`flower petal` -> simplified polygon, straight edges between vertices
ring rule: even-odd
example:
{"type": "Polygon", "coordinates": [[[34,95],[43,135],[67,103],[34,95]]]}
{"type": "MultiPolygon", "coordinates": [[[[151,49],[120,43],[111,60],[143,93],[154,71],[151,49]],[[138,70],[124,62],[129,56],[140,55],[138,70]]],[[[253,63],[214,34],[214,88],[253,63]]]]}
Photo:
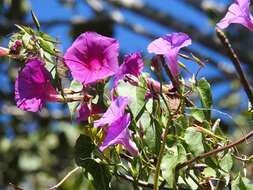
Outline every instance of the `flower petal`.
{"type": "MultiPolygon", "coordinates": [[[[135,53],[134,53],[126,55],[125,56],[123,63],[120,67],[119,70],[115,76],[113,91],[117,87],[118,83],[118,81],[123,79],[126,74],[129,74],[134,76],[137,77],[141,74],[141,70],[142,71],[144,67],[144,63],[142,59],[141,53],[137,52],[135,53]]],[[[113,92],[112,93],[113,95],[113,92]]]]}
{"type": "Polygon", "coordinates": [[[94,122],[94,127],[99,127],[103,126],[107,124],[110,125],[124,115],[125,109],[128,103],[128,98],[126,97],[117,97],[111,104],[110,106],[104,114],[101,119],[98,120],[94,122]]]}
{"type": "Polygon", "coordinates": [[[191,44],[191,40],[189,36],[187,34],[180,32],[178,33],[176,33],[168,34],[162,37],[155,40],[149,44],[148,48],[148,52],[150,53],[154,53],[158,55],[165,55],[166,58],[173,75],[178,75],[179,72],[177,60],[177,54],[179,53],[180,49],[191,44]]]}
{"type": "Polygon", "coordinates": [[[132,155],[136,155],[138,154],[138,150],[134,142],[132,141],[131,141],[129,132],[128,127],[131,121],[130,114],[128,113],[119,118],[118,120],[113,123],[108,127],[106,136],[101,146],[100,147],[101,152],[111,145],[118,144],[120,144],[124,146],[126,150],[132,154],[132,155]]]}
{"type": "Polygon", "coordinates": [[[64,56],[65,63],[69,68],[74,79],[86,85],[106,78],[113,75],[117,72],[119,66],[118,65],[119,46],[118,41],[112,38],[106,37],[98,34],[94,32],[87,32],[82,34],[76,39],[72,45],[67,51],[64,56]]]}
{"type": "Polygon", "coordinates": [[[230,24],[234,23],[243,25],[251,31],[253,32],[253,19],[249,9],[250,3],[250,1],[248,0],[235,0],[235,4],[234,2],[228,9],[228,11],[224,18],[219,22],[217,23],[217,27],[223,29],[227,28],[230,24]]]}
{"type": "Polygon", "coordinates": [[[50,83],[51,76],[49,72],[45,69],[43,64],[41,60],[35,59],[33,59],[28,61],[23,69],[19,74],[15,82],[15,98],[17,106],[21,109],[27,111],[36,112],[40,110],[44,105],[46,101],[53,101],[54,99],[55,98],[50,98],[50,96],[58,95],[56,91],[50,83]]]}

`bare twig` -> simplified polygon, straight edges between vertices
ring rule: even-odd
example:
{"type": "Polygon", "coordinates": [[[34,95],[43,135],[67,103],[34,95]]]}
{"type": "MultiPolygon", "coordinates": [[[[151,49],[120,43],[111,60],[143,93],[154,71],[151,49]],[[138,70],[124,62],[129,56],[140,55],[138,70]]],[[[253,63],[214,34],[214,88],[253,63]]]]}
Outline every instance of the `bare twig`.
{"type": "Polygon", "coordinates": [[[234,142],[231,143],[227,145],[213,150],[202,154],[190,160],[185,162],[177,167],[179,168],[179,169],[191,164],[192,163],[196,161],[213,155],[223,151],[231,148],[238,145],[239,144],[245,141],[253,136],[253,131],[250,131],[248,134],[242,137],[234,142]]]}
{"type": "Polygon", "coordinates": [[[228,39],[222,30],[221,30],[217,28],[216,31],[217,35],[225,48],[226,51],[228,56],[229,56],[232,61],[237,72],[239,76],[240,81],[243,86],[244,90],[246,93],[251,104],[252,106],[253,104],[253,96],[252,89],[251,89],[246,77],[241,67],[241,65],[240,61],[238,57],[234,51],[228,39]]]}
{"type": "Polygon", "coordinates": [[[54,186],[49,188],[48,190],[52,190],[56,189],[62,185],[71,175],[80,169],[82,168],[78,166],[79,167],[77,167],[72,170],[58,183],[54,186]]]}

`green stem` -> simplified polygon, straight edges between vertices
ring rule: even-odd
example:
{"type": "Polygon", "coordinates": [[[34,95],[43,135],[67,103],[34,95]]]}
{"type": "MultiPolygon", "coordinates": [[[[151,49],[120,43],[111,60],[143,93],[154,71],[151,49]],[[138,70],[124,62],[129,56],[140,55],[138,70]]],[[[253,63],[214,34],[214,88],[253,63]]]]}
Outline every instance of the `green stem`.
{"type": "MultiPolygon", "coordinates": [[[[160,171],[160,167],[163,156],[164,151],[166,142],[166,138],[168,134],[169,130],[169,126],[166,126],[166,127],[162,141],[161,147],[160,150],[158,157],[157,163],[156,165],[156,169],[154,179],[154,190],[159,190],[159,181],[160,171]]],[[[168,123],[170,123],[169,121],[168,123]]]]}

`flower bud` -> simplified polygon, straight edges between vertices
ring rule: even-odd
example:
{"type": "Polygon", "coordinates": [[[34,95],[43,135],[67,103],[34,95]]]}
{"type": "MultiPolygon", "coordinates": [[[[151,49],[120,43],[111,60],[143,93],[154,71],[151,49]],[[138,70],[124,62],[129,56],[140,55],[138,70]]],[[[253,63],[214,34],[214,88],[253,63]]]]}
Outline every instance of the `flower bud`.
{"type": "Polygon", "coordinates": [[[12,54],[18,54],[22,45],[22,41],[20,40],[16,40],[12,46],[11,45],[10,52],[12,54]]]}
{"type": "Polygon", "coordinates": [[[9,53],[9,49],[2,47],[0,47],[0,57],[3,57],[8,55],[9,53]]]}

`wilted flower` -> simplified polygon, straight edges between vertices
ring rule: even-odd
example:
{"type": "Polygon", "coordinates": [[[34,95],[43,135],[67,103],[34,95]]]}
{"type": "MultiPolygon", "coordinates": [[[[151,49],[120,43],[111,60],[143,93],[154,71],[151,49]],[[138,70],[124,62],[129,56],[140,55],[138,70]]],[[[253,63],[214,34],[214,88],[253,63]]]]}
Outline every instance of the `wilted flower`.
{"type": "Polygon", "coordinates": [[[253,17],[250,13],[250,0],[235,0],[233,4],[228,8],[228,11],[224,18],[216,25],[220,28],[223,29],[227,28],[230,24],[234,23],[241,24],[253,32],[253,17]]]}
{"type": "Polygon", "coordinates": [[[174,33],[168,34],[153,41],[149,44],[148,48],[147,48],[149,53],[154,53],[158,55],[164,55],[168,63],[172,73],[175,76],[179,74],[179,72],[177,60],[177,56],[181,48],[182,48],[191,44],[191,40],[189,36],[187,34],[179,32],[180,33],[174,33]]]}
{"type": "Polygon", "coordinates": [[[56,97],[57,93],[53,86],[52,86],[50,82],[51,76],[49,72],[45,69],[43,62],[37,59],[30,59],[25,65],[25,66],[19,74],[15,82],[15,98],[17,106],[21,109],[27,111],[36,112],[40,110],[44,105],[47,101],[56,101],[56,97]]]}
{"type": "Polygon", "coordinates": [[[106,128],[106,136],[101,146],[100,145],[100,150],[102,151],[111,145],[115,144],[119,144],[123,145],[126,149],[128,151],[133,155],[137,155],[138,154],[138,150],[135,144],[130,138],[130,134],[128,128],[130,124],[131,120],[130,115],[129,113],[125,113],[125,109],[128,103],[128,98],[124,97],[117,97],[112,103],[111,105],[105,113],[102,118],[94,122],[94,127],[99,127],[103,126],[108,125],[108,128],[106,128]]]}
{"type": "Polygon", "coordinates": [[[105,79],[107,77],[114,75],[117,71],[119,67],[118,65],[119,45],[116,39],[103,36],[98,34],[94,32],[87,32],[80,35],[74,42],[70,48],[69,48],[64,56],[65,63],[68,67],[74,79],[86,85],[87,84],[93,83],[99,80],[105,79]]]}

